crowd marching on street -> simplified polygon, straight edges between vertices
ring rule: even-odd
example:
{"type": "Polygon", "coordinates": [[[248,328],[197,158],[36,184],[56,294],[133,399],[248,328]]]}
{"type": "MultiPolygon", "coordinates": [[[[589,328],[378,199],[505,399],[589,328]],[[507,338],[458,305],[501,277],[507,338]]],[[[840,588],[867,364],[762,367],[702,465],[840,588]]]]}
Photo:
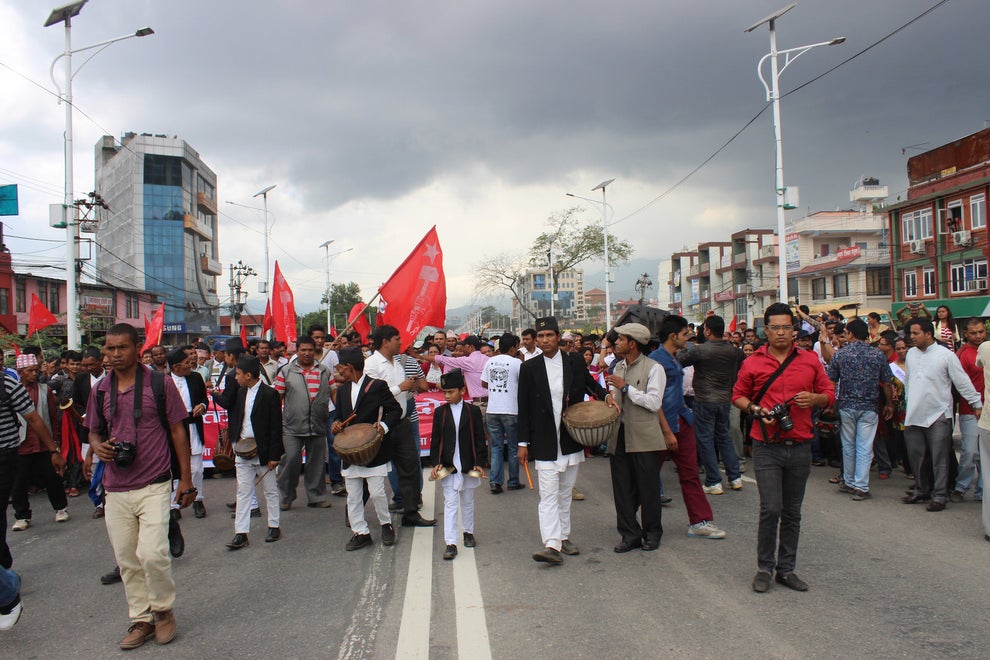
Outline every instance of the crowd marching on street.
{"type": "MultiPolygon", "coordinates": [[[[709,314],[697,327],[681,316],[665,315],[652,325],[625,321],[601,337],[562,330],[556,317],[539,318],[519,335],[459,335],[439,328],[406,347],[397,327],[381,324],[365,336],[353,331],[332,338],[318,325],[292,343],[240,339],[145,350],[134,326],[119,323],[108,330],[103,345],[51,355],[26,347],[6,370],[0,392],[0,630],[11,630],[21,613],[20,578],[6,540],[46,514],[65,524],[81,495],[93,502],[86,515],[105,522],[116,565],[100,581],[123,584],[129,622],[118,648],[135,649],[152,639],[166,645],[177,636],[172,558],[184,555],[183,510],[199,519],[222,511],[234,519],[229,551],[242,551],[255,541],[292,543],[283,533],[283,513],[299,506],[328,509],[336,496],[345,505],[350,534],[342,552],[399,543],[396,527],[429,527],[438,522],[421,514],[424,477],[437,482],[443,497],[443,560],[455,561],[460,547],[473,548],[495,532],[475,517],[475,495],[484,484],[493,497],[534,485],[538,490],[539,540],[531,559],[549,568],[580,554],[581,530],[571,528],[572,501],[585,499],[579,488],[580,465],[595,456],[609,460],[616,529],[615,553],[658,552],[664,535],[663,507],[672,501],[660,476],[664,461],[673,461],[688,517],[687,536],[716,542],[733,532],[718,525],[708,499],[744,489],[743,472],[755,473],[759,504],[754,592],[768,592],[773,582],[799,592],[810,588],[797,572],[803,498],[815,466],[857,506],[869,506],[872,479],[904,478],[910,486],[901,501],[938,513],[967,497],[983,501],[982,463],[990,460],[990,416],[982,410],[990,356],[984,321],[973,318],[959,328],[946,308],[908,320],[899,331],[886,327],[875,314],[863,319],[775,303],[764,310],[761,331],[709,314]],[[433,416],[427,472],[421,461],[416,395],[433,390],[445,399],[433,416]],[[226,502],[205,502],[202,482],[207,469],[235,474],[226,502]],[[213,406],[226,410],[226,426],[210,455],[203,418],[213,406]],[[578,405],[595,414],[587,429],[616,429],[593,439],[578,421],[578,405]],[[953,432],[961,434],[961,451],[954,449],[953,432]]],[[[983,504],[982,533],[990,542],[990,506],[983,504]]]]}

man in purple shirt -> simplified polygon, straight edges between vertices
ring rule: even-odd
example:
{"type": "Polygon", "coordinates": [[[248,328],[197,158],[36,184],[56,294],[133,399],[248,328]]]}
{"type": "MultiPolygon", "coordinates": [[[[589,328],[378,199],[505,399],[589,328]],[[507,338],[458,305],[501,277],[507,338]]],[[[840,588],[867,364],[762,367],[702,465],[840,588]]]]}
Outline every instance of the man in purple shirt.
{"type": "Polygon", "coordinates": [[[183,425],[187,413],[173,381],[138,363],[138,334],[133,326],[123,323],[114,326],[107,332],[104,349],[114,370],[93,389],[88,403],[86,420],[91,448],[106,465],[102,483],[106,491],[105,521],[125,589],[131,623],[127,635],[118,643],[122,650],[137,648],[153,636],[159,644],[168,644],[176,634],[176,623],[172,609],[175,599],[175,584],[172,577],[167,537],[173,468],[178,471],[179,483],[176,499],[184,509],[193,503],[196,493],[191,480],[189,441],[183,425]],[[156,400],[154,379],[159,379],[164,402],[164,412],[156,400]]]}
{"type": "Polygon", "coordinates": [[[481,342],[480,338],[474,335],[469,335],[457,344],[462,353],[462,357],[450,357],[439,355],[425,355],[424,359],[430,362],[435,363],[448,370],[455,368],[461,369],[465,379],[469,397],[477,404],[487,402],[488,396],[488,390],[482,384],[482,372],[489,357],[480,352],[481,342]]]}

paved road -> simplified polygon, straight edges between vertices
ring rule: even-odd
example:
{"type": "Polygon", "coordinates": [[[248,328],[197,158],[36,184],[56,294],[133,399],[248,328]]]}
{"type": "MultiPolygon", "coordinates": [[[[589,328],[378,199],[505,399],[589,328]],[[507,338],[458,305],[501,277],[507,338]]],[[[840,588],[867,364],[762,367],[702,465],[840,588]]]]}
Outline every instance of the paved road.
{"type": "MultiPolygon", "coordinates": [[[[980,529],[978,504],[968,501],[936,514],[897,501],[908,481],[900,476],[873,484],[875,499],[856,504],[825,482],[835,470],[814,467],[806,501],[798,573],[812,585],[804,595],[776,586],[763,596],[752,593],[757,505],[756,485],[748,480],[744,490],[710,498],[719,524],[730,533],[723,542],[687,538],[687,521],[671,465],[664,467],[664,479],[675,502],[664,510],[664,536],[659,552],[617,555],[610,550],[616,541],[607,460],[596,457],[582,466],[578,484],[588,500],[574,503],[573,539],[583,551],[557,568],[534,563],[529,557],[539,546],[535,491],[478,494],[476,551],[464,550],[454,562],[441,561],[441,529],[399,529],[399,543],[390,549],[377,545],[355,553],[342,550],[348,536],[341,497],[330,510],[297,508],[283,514],[283,541],[262,544],[263,522],[255,519],[251,546],[232,554],[223,545],[234,533],[222,502],[232,500],[233,479],[207,480],[207,519],[183,518],[187,554],[176,562],[178,639],[165,649],[151,643],[127,656],[359,658],[363,657],[498,658],[706,657],[773,658],[838,657],[986,657],[990,639],[990,548],[980,529]]],[[[97,578],[114,564],[102,522],[89,519],[88,501],[73,500],[71,522],[55,525],[43,498],[34,497],[35,525],[24,533],[9,533],[17,569],[24,579],[25,614],[15,630],[0,637],[0,658],[124,655],[114,645],[126,630],[126,607],[121,586],[101,586],[97,578]]]]}

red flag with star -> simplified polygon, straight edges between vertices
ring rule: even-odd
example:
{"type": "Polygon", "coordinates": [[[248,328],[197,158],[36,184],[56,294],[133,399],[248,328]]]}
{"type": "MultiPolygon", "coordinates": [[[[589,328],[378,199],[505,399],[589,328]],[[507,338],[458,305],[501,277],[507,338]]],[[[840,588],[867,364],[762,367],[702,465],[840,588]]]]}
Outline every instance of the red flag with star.
{"type": "Polygon", "coordinates": [[[381,323],[395,326],[400,332],[403,351],[408,348],[422,329],[427,326],[440,327],[445,326],[446,288],[442,262],[443,257],[435,225],[424,237],[400,266],[378,291],[384,304],[380,309],[381,323]]]}
{"type": "Polygon", "coordinates": [[[28,336],[36,332],[57,322],[55,315],[43,304],[36,294],[32,293],[32,296],[29,311],[28,336]]]}

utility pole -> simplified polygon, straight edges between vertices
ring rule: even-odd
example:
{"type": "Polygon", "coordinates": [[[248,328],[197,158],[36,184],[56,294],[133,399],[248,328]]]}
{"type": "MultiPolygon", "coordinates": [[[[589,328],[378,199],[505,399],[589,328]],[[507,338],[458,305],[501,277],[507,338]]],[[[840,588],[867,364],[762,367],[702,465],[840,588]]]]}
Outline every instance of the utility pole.
{"type": "Polygon", "coordinates": [[[246,300],[246,295],[243,290],[243,285],[248,276],[256,276],[257,272],[252,267],[245,265],[242,261],[238,261],[237,264],[230,264],[230,278],[229,285],[231,294],[230,297],[230,330],[231,334],[238,334],[240,329],[239,324],[239,320],[243,311],[246,300]]]}

